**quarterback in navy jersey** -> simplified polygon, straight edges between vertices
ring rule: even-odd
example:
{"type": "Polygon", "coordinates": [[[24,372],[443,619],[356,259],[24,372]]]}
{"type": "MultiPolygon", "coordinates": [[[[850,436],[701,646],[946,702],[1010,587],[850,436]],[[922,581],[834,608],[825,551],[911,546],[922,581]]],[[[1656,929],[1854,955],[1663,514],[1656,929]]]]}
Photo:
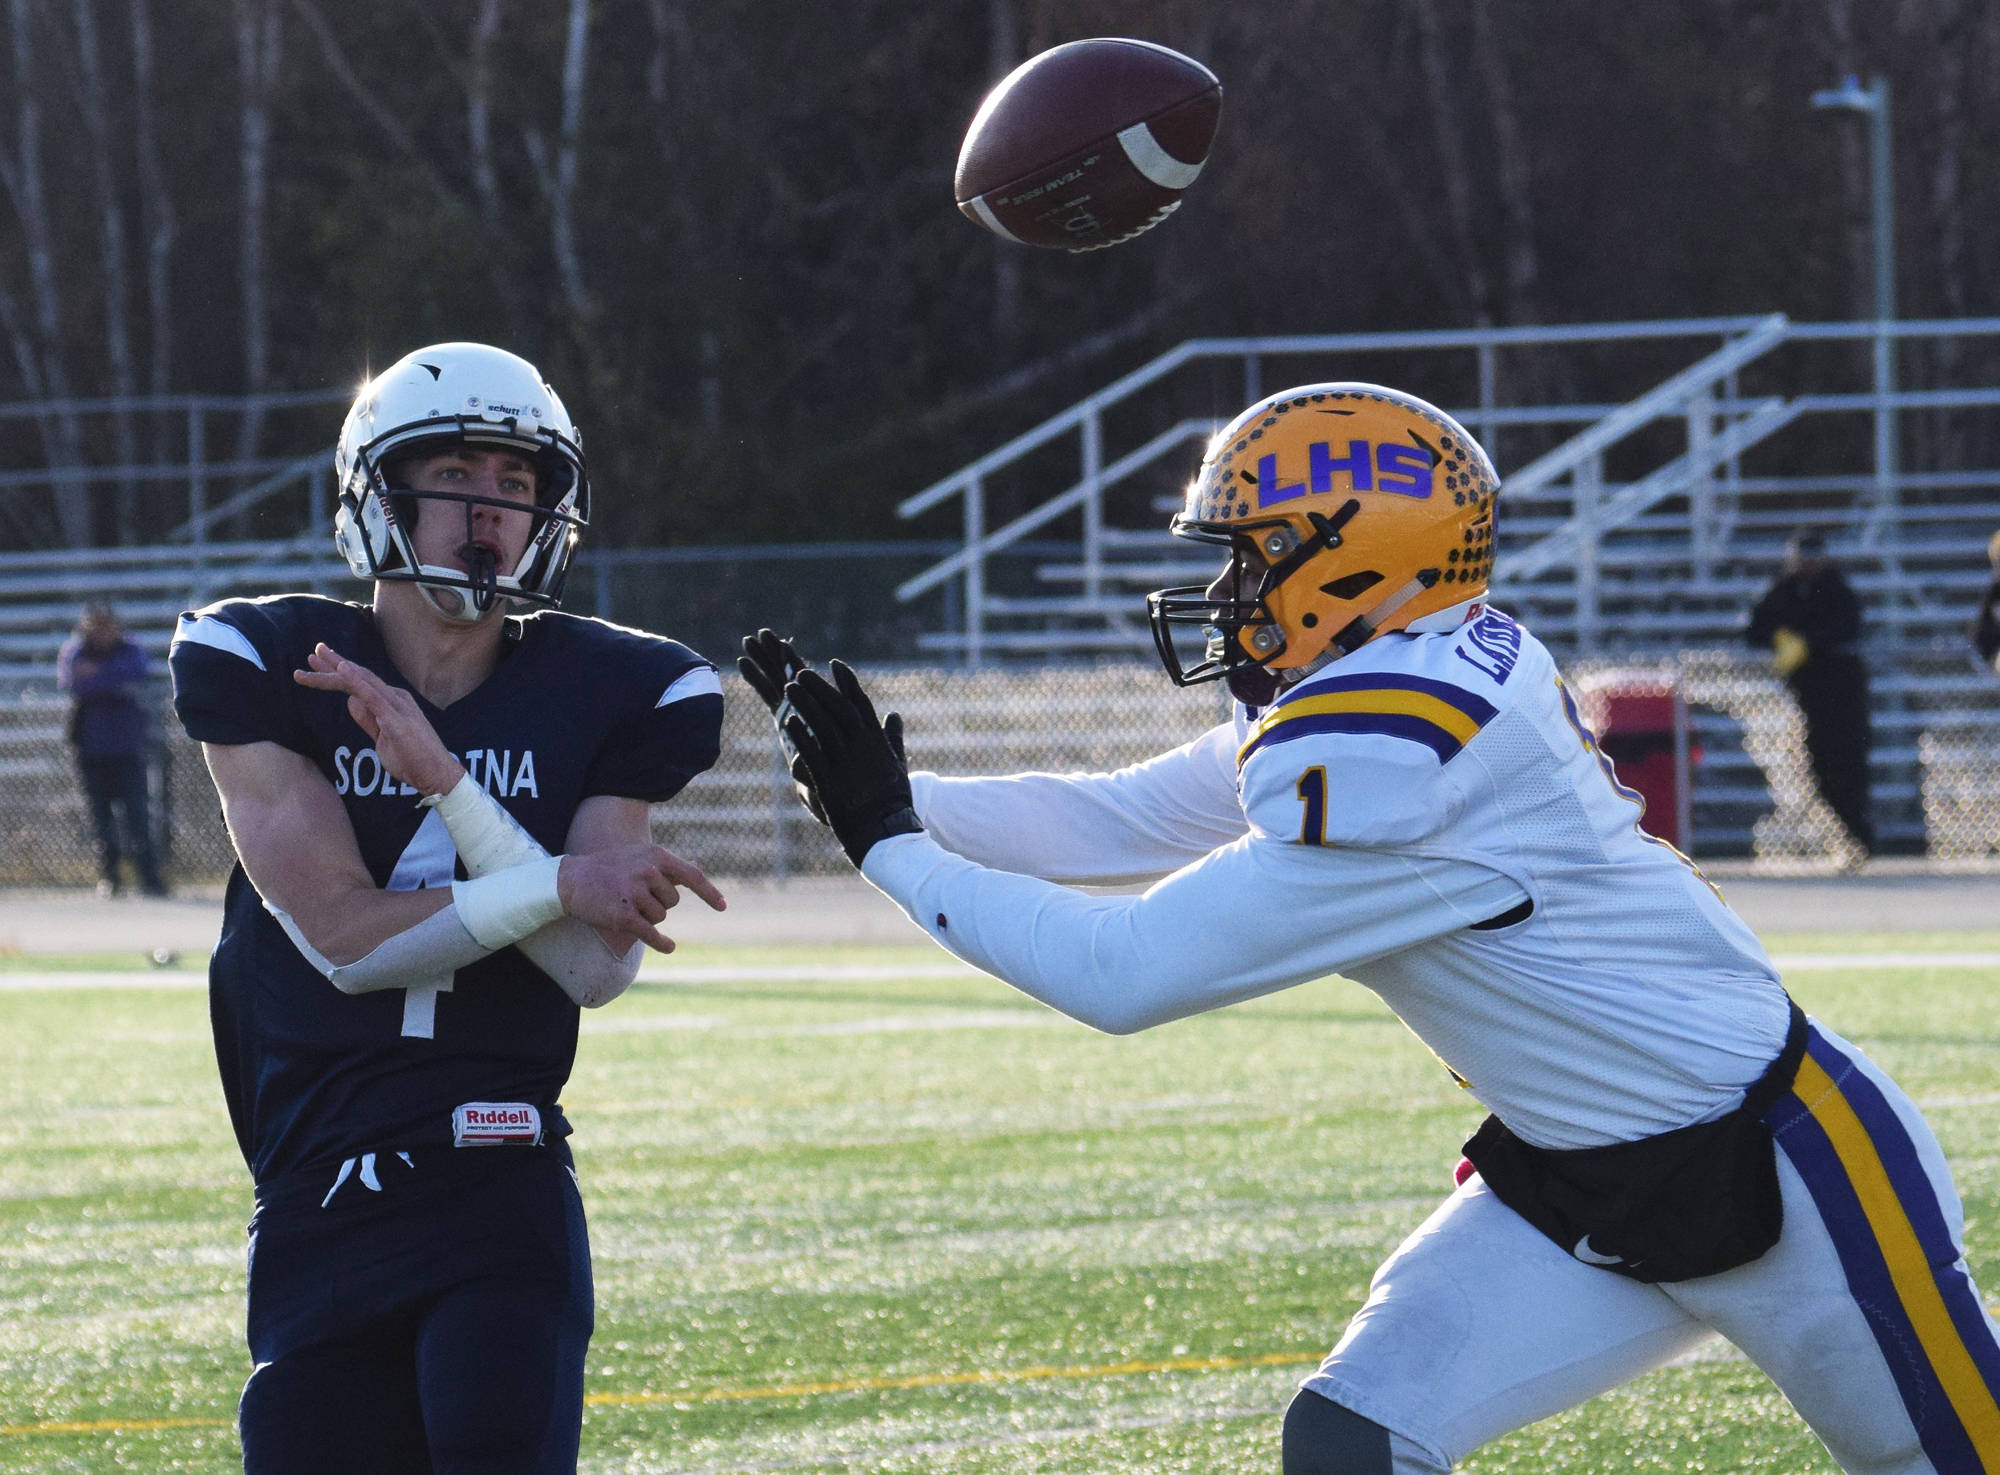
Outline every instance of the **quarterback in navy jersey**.
{"type": "Polygon", "coordinates": [[[566,1471],[575,1468],[592,1297],[584,1219],[560,1096],[575,1057],[580,1009],[608,1003],[629,985],[645,947],[672,948],[659,926],[683,886],[721,905],[700,869],[651,843],[648,806],[669,799],[717,758],[722,700],[714,667],[677,642],[554,610],[589,500],[584,461],[565,410],[530,364],[485,345],[445,344],[410,355],[363,388],[338,445],[340,547],[376,590],[369,606],[303,594],[222,602],[183,616],[170,655],[177,713],[206,754],[238,854],[211,974],[211,1021],[230,1117],[255,1183],[248,1336],[255,1365],[239,1411],[247,1471],[566,1471]]]}
{"type": "Polygon", "coordinates": [[[1121,1035],[1336,974],[1377,993],[1491,1113],[1465,1147],[1456,1189],[1377,1271],[1366,1302],[1287,1408],[1280,1449],[1284,1475],[1442,1475],[1483,1444],[1664,1365],[1719,1332],[1769,1374],[1842,1468],[1857,1475],[1987,1475],[2000,1470],[2000,1335],[1968,1270],[1962,1208],[1940,1145],[1912,1100],[1859,1049],[1795,1006],[1755,935],[1684,856],[1639,828],[1640,805],[1596,748],[1545,646],[1487,603],[1497,478],[1484,452],[1453,419],[1411,395],[1364,383],[1292,388],[1252,406],[1215,437],[1172,530],[1227,556],[1213,584],[1156,592],[1149,601],[1157,645],[1174,681],[1226,680],[1235,714],[1184,746],[1114,773],[955,779],[906,771],[898,717],[878,720],[856,676],[836,661],[829,681],[768,630],[746,640],[741,669],[778,718],[806,798],[865,876],[952,953],[1076,1019],[1121,1035]],[[1086,894],[1065,884],[1149,880],[1144,893],[1086,894]],[[1201,631],[1202,660],[1184,665],[1176,631],[1201,631]]]}

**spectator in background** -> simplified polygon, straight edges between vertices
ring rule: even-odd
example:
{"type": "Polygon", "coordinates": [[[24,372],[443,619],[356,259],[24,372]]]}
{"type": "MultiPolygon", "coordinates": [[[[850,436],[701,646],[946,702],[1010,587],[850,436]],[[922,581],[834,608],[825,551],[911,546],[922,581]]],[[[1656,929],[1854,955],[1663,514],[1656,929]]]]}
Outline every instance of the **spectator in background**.
{"type": "Polygon", "coordinates": [[[1875,837],[1869,788],[1870,716],[1867,672],[1858,652],[1862,609],[1854,590],[1827,557],[1823,537],[1808,530],[1791,538],[1781,574],[1753,609],[1746,634],[1751,645],[1772,650],[1775,668],[1797,700],[1804,722],[1806,746],[1817,788],[1864,856],[1874,853],[1875,837]]]}
{"type": "Polygon", "coordinates": [[[168,894],[157,865],[149,817],[146,752],[150,724],[143,694],[149,676],[145,650],[124,631],[110,605],[92,602],[59,652],[57,670],[59,688],[73,697],[67,732],[76,756],[81,784],[91,810],[101,895],[116,896],[121,888],[121,858],[129,852],[142,890],[151,897],[168,894]]]}
{"type": "Polygon", "coordinates": [[[1994,578],[1982,599],[1977,614],[1968,631],[1969,638],[1983,661],[2000,673],[2000,531],[1996,531],[1988,546],[1987,552],[1994,571],[1994,578]]]}

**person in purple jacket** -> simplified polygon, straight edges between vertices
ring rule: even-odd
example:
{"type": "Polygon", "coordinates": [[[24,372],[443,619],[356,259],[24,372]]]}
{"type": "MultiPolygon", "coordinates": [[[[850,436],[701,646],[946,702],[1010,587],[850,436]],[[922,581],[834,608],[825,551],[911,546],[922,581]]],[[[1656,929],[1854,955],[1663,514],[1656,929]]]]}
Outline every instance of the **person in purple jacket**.
{"type": "Polygon", "coordinates": [[[159,870],[148,817],[146,756],[150,719],[142,697],[148,678],[148,659],[142,647],[125,632],[109,604],[91,603],[59,652],[57,667],[58,686],[74,700],[67,733],[75,752],[81,785],[92,812],[100,895],[116,896],[121,889],[121,859],[129,852],[142,890],[151,897],[168,894],[159,870]]]}

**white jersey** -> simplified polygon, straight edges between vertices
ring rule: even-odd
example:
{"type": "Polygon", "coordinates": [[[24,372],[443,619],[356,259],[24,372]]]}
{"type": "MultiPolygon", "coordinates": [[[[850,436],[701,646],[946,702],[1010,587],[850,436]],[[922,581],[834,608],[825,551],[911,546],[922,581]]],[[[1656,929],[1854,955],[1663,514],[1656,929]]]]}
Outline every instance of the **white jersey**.
{"type": "Polygon", "coordinates": [[[1290,690],[1275,707],[1237,715],[1184,747],[1114,774],[965,779],[913,776],[926,834],[891,837],[869,851],[863,872],[951,952],[1085,1023],[1121,1034],[1339,972],[1373,990],[1521,1138],[1546,1148],[1586,1147],[1653,1134],[1726,1113],[1781,1049],[1789,1017],[1785,993],[1757,939],[1683,856],[1638,828],[1639,799],[1618,786],[1579,718],[1548,651],[1510,618],[1492,611],[1450,633],[1382,636],[1290,690]],[[1062,884],[1162,877],[1143,894],[1085,894],[1062,884]]]}

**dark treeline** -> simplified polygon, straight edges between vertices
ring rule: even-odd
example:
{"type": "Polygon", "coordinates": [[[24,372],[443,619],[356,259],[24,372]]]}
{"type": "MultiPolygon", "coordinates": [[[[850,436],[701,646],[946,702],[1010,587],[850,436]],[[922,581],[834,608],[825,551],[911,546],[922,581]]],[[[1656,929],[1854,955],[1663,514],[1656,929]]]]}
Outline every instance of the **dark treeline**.
{"type": "MultiPolygon", "coordinates": [[[[1808,95],[1849,72],[1887,74],[1895,90],[1900,310],[1907,317],[2000,312],[2000,8],[1986,0],[1231,0],[824,0],[1,0],[0,400],[345,386],[414,345],[447,337],[488,338],[536,358],[570,398],[607,485],[601,536],[618,543],[881,536],[891,501],[1188,335],[1534,323],[1782,310],[1807,319],[1870,316],[1865,120],[1811,109],[1808,95]],[[961,130],[989,82],[1026,54],[1090,34],[1131,34],[1178,46],[1214,66],[1228,93],[1216,154],[1177,218],[1137,243],[1078,258],[992,241],[953,210],[949,183],[961,130]]],[[[142,460],[163,452],[143,415],[103,427],[52,413],[20,444],[54,464],[142,460]]],[[[94,532],[88,511],[60,516],[48,536],[78,542],[94,532]]],[[[271,430],[251,417],[233,431],[245,455],[271,430]]]]}

